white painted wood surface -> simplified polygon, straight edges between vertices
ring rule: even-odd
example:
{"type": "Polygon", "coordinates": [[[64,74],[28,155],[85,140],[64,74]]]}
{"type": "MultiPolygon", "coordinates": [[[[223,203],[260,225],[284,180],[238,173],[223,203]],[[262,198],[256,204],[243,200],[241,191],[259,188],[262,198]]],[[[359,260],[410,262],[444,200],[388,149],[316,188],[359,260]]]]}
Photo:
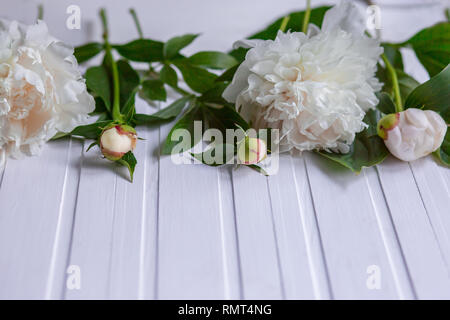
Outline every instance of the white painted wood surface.
{"type": "MultiPolygon", "coordinates": [[[[216,168],[194,165],[175,166],[168,157],[159,157],[158,148],[171,126],[166,124],[160,128],[139,130],[146,140],[139,142],[136,153],[139,162],[133,185],[126,180],[126,173],[101,159],[97,151],[85,153],[87,144],[75,139],[49,143],[41,157],[8,162],[5,171],[0,173],[0,298],[63,299],[317,299],[409,299],[450,298],[450,171],[428,158],[405,164],[392,158],[375,168],[366,169],[358,176],[341,169],[312,154],[297,158],[281,156],[279,174],[267,178],[245,169],[216,168]],[[71,290],[66,286],[67,268],[73,264],[81,269],[81,290],[71,290]],[[367,287],[367,267],[378,266],[381,276],[381,288],[373,291],[367,287]]],[[[98,7],[106,6],[111,22],[111,33],[113,42],[125,42],[137,36],[127,10],[131,5],[137,9],[146,36],[164,40],[172,36],[190,32],[201,32],[203,36],[185,51],[190,53],[200,50],[227,50],[233,42],[289,11],[303,8],[305,4],[298,0],[275,2],[268,0],[249,1],[173,0],[155,1],[45,0],[45,19],[54,35],[74,45],[100,38],[100,26],[97,16],[98,7]],[[82,30],[68,30],[65,26],[67,5],[77,3],[82,9],[82,30]]],[[[422,1],[426,6],[413,6],[410,1],[380,1],[388,5],[381,7],[384,39],[392,41],[404,40],[420,29],[443,19],[444,2],[422,1]]],[[[30,23],[35,17],[35,0],[2,1],[2,15],[30,23]]],[[[405,50],[406,69],[422,82],[428,77],[412,52],[405,50]]],[[[138,109],[150,112],[154,111],[139,100],[138,109]]],[[[318,5],[328,1],[312,1],[318,5]]]]}

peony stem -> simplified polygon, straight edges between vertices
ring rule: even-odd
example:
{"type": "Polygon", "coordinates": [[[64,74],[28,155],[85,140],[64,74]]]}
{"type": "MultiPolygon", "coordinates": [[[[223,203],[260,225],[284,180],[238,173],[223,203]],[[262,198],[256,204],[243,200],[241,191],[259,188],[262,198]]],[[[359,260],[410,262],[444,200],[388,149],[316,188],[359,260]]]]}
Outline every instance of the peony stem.
{"type": "Polygon", "coordinates": [[[308,27],[310,17],[311,9],[311,1],[309,0],[307,0],[307,4],[306,10],[304,16],[302,31],[302,32],[306,34],[308,27]]]}
{"type": "Polygon", "coordinates": [[[37,19],[39,20],[43,20],[43,13],[44,11],[43,6],[41,3],[38,7],[38,15],[37,19]]]}
{"type": "Polygon", "coordinates": [[[136,26],[138,32],[139,38],[143,39],[143,34],[141,26],[139,21],[135,10],[133,9],[135,8],[130,8],[129,11],[132,16],[136,26]]]}
{"type": "Polygon", "coordinates": [[[400,112],[403,111],[402,101],[401,98],[400,91],[397,74],[396,71],[389,61],[385,54],[382,54],[381,57],[383,60],[385,64],[386,68],[390,74],[394,92],[395,104],[395,108],[396,112],[400,112]]]}
{"type": "Polygon", "coordinates": [[[279,29],[280,31],[285,32],[286,30],[287,25],[290,19],[290,18],[289,14],[288,16],[285,16],[282,21],[279,29]]]}
{"type": "Polygon", "coordinates": [[[105,56],[109,61],[111,68],[113,79],[113,105],[112,116],[115,121],[122,122],[123,118],[120,112],[120,94],[119,75],[117,65],[112,54],[112,50],[111,46],[109,42],[109,33],[105,9],[100,9],[100,16],[102,21],[103,27],[104,33],[103,31],[103,36],[105,47],[105,56]]]}

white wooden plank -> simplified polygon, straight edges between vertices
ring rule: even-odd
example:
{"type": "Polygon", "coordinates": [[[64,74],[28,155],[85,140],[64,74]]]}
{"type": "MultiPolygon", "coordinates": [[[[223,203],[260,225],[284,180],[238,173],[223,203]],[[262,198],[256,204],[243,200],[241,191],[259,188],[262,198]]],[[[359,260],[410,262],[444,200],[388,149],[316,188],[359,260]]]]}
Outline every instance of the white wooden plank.
{"type": "Polygon", "coordinates": [[[63,191],[68,175],[67,171],[75,170],[68,165],[71,152],[68,140],[49,143],[40,157],[28,158],[19,161],[9,160],[3,179],[3,185],[0,191],[0,201],[1,205],[0,218],[0,297],[9,299],[13,298],[44,299],[48,290],[49,278],[56,275],[50,274],[55,244],[59,239],[58,227],[63,217],[62,207],[64,202],[63,191]]]}
{"type": "MultiPolygon", "coordinates": [[[[229,261],[224,260],[223,250],[227,250],[224,246],[222,231],[223,231],[221,217],[223,213],[221,206],[219,190],[219,176],[216,168],[199,165],[175,165],[172,161],[170,156],[163,156],[160,160],[160,178],[158,220],[157,293],[156,298],[161,299],[218,299],[225,298],[227,293],[226,274],[229,261]]],[[[166,125],[161,128],[161,144],[165,139],[172,125],[166,125]]]]}
{"type": "Polygon", "coordinates": [[[267,177],[253,171],[247,168],[242,168],[232,173],[233,185],[233,193],[235,204],[239,251],[242,275],[243,299],[282,299],[286,297],[284,286],[282,279],[280,265],[280,256],[279,249],[277,245],[276,232],[274,225],[272,209],[268,187],[267,177]]]}
{"type": "Polygon", "coordinates": [[[325,263],[322,252],[320,236],[318,230],[307,177],[305,172],[304,159],[291,157],[283,154],[280,158],[280,168],[277,174],[268,178],[275,227],[280,255],[280,264],[284,287],[287,299],[325,299],[330,298],[330,291],[325,263]]]}
{"type": "MultiPolygon", "coordinates": [[[[450,280],[448,267],[443,253],[446,243],[443,238],[440,244],[439,237],[444,238],[443,232],[435,227],[442,227],[440,221],[433,224],[428,211],[425,207],[408,163],[389,157],[378,169],[383,190],[395,227],[414,286],[418,298],[425,299],[450,298],[450,280]]],[[[433,218],[436,220],[439,213],[435,213],[433,218]]]]}
{"type": "Polygon", "coordinates": [[[333,298],[340,299],[394,299],[398,297],[391,265],[386,253],[385,244],[381,235],[377,219],[377,212],[373,205],[370,191],[366,181],[364,175],[356,175],[316,155],[309,153],[304,155],[307,167],[307,174],[310,182],[315,209],[327,266],[329,274],[333,298]],[[379,289],[372,289],[365,284],[370,275],[366,272],[370,266],[376,266],[381,273],[381,285],[379,289]]]}

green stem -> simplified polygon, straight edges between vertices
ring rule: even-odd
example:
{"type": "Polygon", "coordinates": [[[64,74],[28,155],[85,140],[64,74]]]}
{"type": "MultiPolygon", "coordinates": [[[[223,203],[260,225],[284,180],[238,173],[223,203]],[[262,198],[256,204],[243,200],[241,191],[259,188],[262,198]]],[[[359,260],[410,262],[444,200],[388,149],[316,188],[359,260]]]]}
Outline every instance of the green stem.
{"type": "Polygon", "coordinates": [[[280,31],[285,32],[287,25],[290,19],[290,16],[285,16],[282,21],[279,29],[280,31]]]}
{"type": "Polygon", "coordinates": [[[307,0],[307,6],[306,11],[304,17],[303,23],[302,32],[306,34],[310,18],[311,8],[311,1],[309,0],[307,0]]]}
{"type": "Polygon", "coordinates": [[[112,115],[114,121],[123,122],[123,117],[120,111],[120,94],[119,75],[117,65],[114,59],[111,46],[109,42],[109,34],[106,15],[105,9],[100,9],[100,16],[102,21],[104,33],[103,31],[103,37],[105,48],[105,56],[109,61],[111,68],[113,79],[113,106],[112,115]]]}
{"type": "Polygon", "coordinates": [[[132,8],[130,8],[129,11],[132,16],[136,26],[138,32],[139,38],[143,39],[143,34],[141,26],[136,13],[134,9],[132,8]]]}
{"type": "Polygon", "coordinates": [[[44,12],[43,6],[41,3],[38,7],[38,15],[37,19],[39,20],[43,20],[43,10],[44,12]]]}
{"type": "Polygon", "coordinates": [[[396,112],[400,112],[403,111],[402,101],[401,98],[400,91],[397,74],[396,71],[392,65],[389,61],[385,54],[382,54],[381,56],[390,75],[393,86],[395,102],[395,108],[396,112]]]}

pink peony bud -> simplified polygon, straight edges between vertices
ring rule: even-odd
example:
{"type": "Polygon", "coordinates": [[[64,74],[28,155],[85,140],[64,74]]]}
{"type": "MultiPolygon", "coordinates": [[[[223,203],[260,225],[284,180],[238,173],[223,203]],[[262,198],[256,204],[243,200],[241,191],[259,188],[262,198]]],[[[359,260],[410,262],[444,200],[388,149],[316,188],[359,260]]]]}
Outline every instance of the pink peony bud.
{"type": "Polygon", "coordinates": [[[377,127],[378,135],[383,138],[386,146],[394,156],[404,161],[412,161],[425,156],[437,150],[441,145],[446,134],[447,126],[445,122],[439,114],[431,110],[424,110],[412,108],[395,114],[390,114],[382,118],[379,122],[377,127]]]}
{"type": "Polygon", "coordinates": [[[108,159],[112,161],[116,161],[121,159],[124,155],[130,151],[133,151],[136,145],[137,137],[135,129],[129,126],[125,125],[117,125],[115,124],[104,129],[101,135],[100,140],[100,146],[102,154],[108,159]]]}
{"type": "Polygon", "coordinates": [[[263,140],[255,138],[245,137],[244,141],[243,141],[238,145],[238,149],[237,156],[240,163],[247,165],[255,164],[263,160],[267,155],[267,149],[266,144],[263,140]]]}

